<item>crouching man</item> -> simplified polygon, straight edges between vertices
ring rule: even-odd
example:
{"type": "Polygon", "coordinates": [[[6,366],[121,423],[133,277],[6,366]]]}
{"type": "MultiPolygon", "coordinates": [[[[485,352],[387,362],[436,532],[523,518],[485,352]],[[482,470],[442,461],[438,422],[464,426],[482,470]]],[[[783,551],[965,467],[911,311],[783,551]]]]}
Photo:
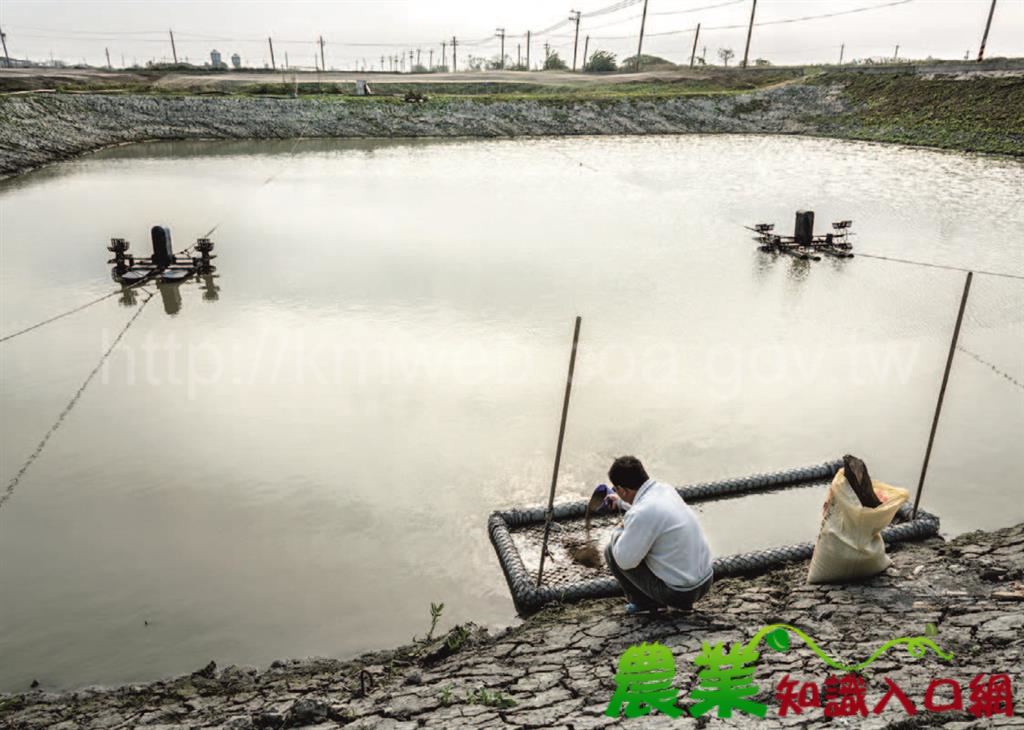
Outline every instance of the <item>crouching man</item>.
{"type": "Polygon", "coordinates": [[[641,462],[633,456],[624,456],[615,460],[608,474],[617,498],[613,500],[619,508],[625,510],[624,527],[614,533],[605,551],[605,561],[629,598],[625,611],[630,614],[666,607],[688,610],[711,589],[713,578],[711,551],[694,512],[671,486],[657,482],[649,477],[641,462]]]}

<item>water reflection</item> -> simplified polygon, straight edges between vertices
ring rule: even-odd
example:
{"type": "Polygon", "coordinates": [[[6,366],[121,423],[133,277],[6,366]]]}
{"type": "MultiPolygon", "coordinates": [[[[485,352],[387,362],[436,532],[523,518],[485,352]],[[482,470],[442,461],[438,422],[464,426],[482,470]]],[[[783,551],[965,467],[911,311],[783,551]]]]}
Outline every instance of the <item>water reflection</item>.
{"type": "MultiPolygon", "coordinates": [[[[37,677],[48,687],[131,681],[188,671],[209,661],[255,663],[308,654],[341,656],[406,641],[433,601],[445,600],[452,621],[505,622],[513,611],[484,526],[488,512],[546,499],[572,314],[585,319],[557,499],[587,496],[616,454],[635,451],[666,481],[689,483],[819,462],[853,450],[889,483],[912,486],[917,475],[962,284],[959,274],[868,260],[801,262],[760,254],[740,224],[789,217],[797,207],[815,207],[824,219],[855,218],[864,252],[1013,271],[1024,269],[1017,233],[1024,225],[1019,162],[802,138],[690,137],[379,143],[375,141],[160,144],[112,150],[0,187],[0,332],[12,331],[106,294],[110,299],[0,348],[0,471],[9,479],[130,317],[113,299],[140,307],[156,283],[126,293],[109,284],[98,241],[170,220],[182,241],[193,241],[219,222],[217,247],[230,295],[214,273],[158,292],[177,317],[146,307],[74,411],[0,517],[0,562],[0,690],[37,677]],[[124,459],[124,454],[164,453],[188,441],[188,475],[159,459],[124,459]],[[116,443],[102,425],[121,423],[116,443]]],[[[942,516],[945,533],[1021,520],[1014,465],[1024,427],[1024,411],[1006,379],[968,358],[956,361],[923,505],[942,516]]],[[[769,503],[739,500],[707,516],[712,547],[721,555],[815,538],[823,494],[809,490],[769,503]]],[[[964,321],[963,346],[1021,380],[1024,286],[978,277],[964,321]]]]}

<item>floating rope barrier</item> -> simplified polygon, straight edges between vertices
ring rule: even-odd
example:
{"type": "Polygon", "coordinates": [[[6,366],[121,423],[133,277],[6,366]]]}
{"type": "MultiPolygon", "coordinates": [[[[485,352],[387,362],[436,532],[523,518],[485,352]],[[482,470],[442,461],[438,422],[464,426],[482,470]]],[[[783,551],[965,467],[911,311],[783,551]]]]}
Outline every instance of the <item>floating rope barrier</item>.
{"type": "Polygon", "coordinates": [[[148,296],[143,302],[117,335],[110,346],[101,357],[99,361],[89,374],[31,454],[8,484],[3,495],[0,495],[0,510],[11,497],[27,471],[41,454],[52,437],[63,423],[90,383],[112,353],[122,338],[142,313],[146,306],[156,294],[147,292],[148,296]]]}
{"type": "MultiPolygon", "coordinates": [[[[544,523],[546,510],[542,507],[523,510],[497,511],[488,518],[488,530],[518,613],[528,615],[553,602],[574,602],[589,599],[623,596],[622,588],[613,577],[586,580],[536,587],[513,540],[511,530],[544,523]]],[[[842,465],[842,461],[831,461],[820,465],[726,480],[694,484],[676,490],[688,502],[708,501],[751,493],[828,484],[842,465]]],[[[815,550],[812,542],[796,544],[725,556],[714,560],[714,579],[760,572],[809,559],[815,550]]],[[[914,520],[911,508],[905,504],[897,514],[904,522],[886,528],[881,534],[887,544],[926,538],[938,534],[939,519],[919,509],[914,520]]],[[[553,515],[556,522],[583,518],[586,512],[587,502],[582,501],[555,506],[553,515]]]]}
{"type": "Polygon", "coordinates": [[[1024,280],[1024,275],[1015,274],[1004,272],[998,272],[925,262],[893,257],[865,253],[858,250],[855,254],[858,257],[863,257],[881,260],[890,261],[926,267],[964,272],[969,272],[973,271],[975,274],[1006,278],[1018,280],[1024,280]]]}
{"type": "Polygon", "coordinates": [[[994,373],[1003,378],[1019,389],[1024,390],[1024,383],[1022,383],[1015,378],[992,363],[973,352],[959,345],[957,349],[967,355],[974,359],[981,364],[991,369],[994,373]]]}

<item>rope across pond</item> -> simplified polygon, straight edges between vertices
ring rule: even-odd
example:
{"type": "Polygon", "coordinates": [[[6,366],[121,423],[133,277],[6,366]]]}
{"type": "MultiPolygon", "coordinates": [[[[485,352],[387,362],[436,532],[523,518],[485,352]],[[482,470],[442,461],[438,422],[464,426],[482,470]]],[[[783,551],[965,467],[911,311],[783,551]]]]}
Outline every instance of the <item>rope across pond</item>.
{"type": "MultiPolygon", "coordinates": [[[[517,610],[521,615],[528,615],[553,602],[570,602],[623,595],[621,588],[613,577],[578,581],[555,586],[547,585],[536,587],[512,538],[511,530],[544,523],[545,509],[539,508],[495,512],[488,519],[488,530],[517,610]]],[[[677,489],[686,502],[707,501],[750,493],[771,491],[829,483],[843,463],[838,460],[819,465],[714,482],[699,483],[677,489]]],[[[765,571],[809,559],[813,553],[814,544],[809,542],[719,557],[714,562],[714,574],[716,579],[765,571]]],[[[916,519],[911,519],[912,509],[904,504],[897,515],[904,521],[886,528],[881,534],[887,545],[934,536],[938,533],[939,519],[919,509],[916,519]]],[[[579,519],[585,516],[587,503],[583,501],[555,506],[554,521],[579,519]]]]}

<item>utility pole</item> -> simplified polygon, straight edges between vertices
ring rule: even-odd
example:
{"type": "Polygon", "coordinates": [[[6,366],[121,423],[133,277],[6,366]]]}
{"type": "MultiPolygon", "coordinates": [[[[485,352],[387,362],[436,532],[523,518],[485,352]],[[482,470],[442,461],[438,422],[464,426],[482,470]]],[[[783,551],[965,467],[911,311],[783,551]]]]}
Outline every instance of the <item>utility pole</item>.
{"type": "Polygon", "coordinates": [[[289,66],[289,63],[288,54],[286,50],[285,55],[285,70],[288,70],[289,66]]]}
{"type": "Polygon", "coordinates": [[[414,51],[410,50],[409,53],[409,69],[410,73],[414,72],[415,68],[414,63],[414,51]]]}
{"type": "Polygon", "coordinates": [[[273,47],[272,38],[268,37],[268,41],[270,54],[271,59],[272,69],[276,71],[276,65],[273,47]]]}
{"type": "Polygon", "coordinates": [[[457,40],[454,35],[451,40],[452,54],[452,71],[457,73],[457,40]]]}
{"type": "Polygon", "coordinates": [[[433,52],[434,52],[433,48],[429,48],[429,69],[432,70],[434,69],[433,58],[433,52]]]}
{"type": "Polygon", "coordinates": [[[178,62],[177,59],[175,43],[173,34],[173,30],[169,30],[170,42],[171,42],[173,59],[176,66],[178,62]]]}
{"type": "Polygon", "coordinates": [[[530,70],[530,58],[531,36],[531,31],[527,31],[526,38],[526,66],[527,70],[530,70]]]}
{"type": "Polygon", "coordinates": [[[499,69],[504,71],[505,51],[505,28],[496,28],[496,36],[500,38],[500,47],[501,49],[500,54],[499,69]]]}
{"type": "Polygon", "coordinates": [[[381,72],[385,72],[385,57],[383,54],[380,58],[381,72]]]}
{"type": "Polygon", "coordinates": [[[647,7],[647,0],[644,0],[644,5],[642,15],[637,54],[635,65],[635,71],[639,72],[640,68],[642,47],[645,26],[647,7]]]}
{"type": "Polygon", "coordinates": [[[544,43],[544,47],[545,67],[547,61],[550,56],[550,44],[547,42],[544,43]]]}
{"type": "Polygon", "coordinates": [[[992,0],[983,36],[979,50],[977,61],[980,62],[984,59],[984,53],[996,3],[996,0],[992,0]]]}
{"type": "Polygon", "coordinates": [[[589,39],[589,33],[585,38],[584,52],[583,57],[583,62],[581,68],[582,71],[586,71],[588,55],[589,39]]]}
{"type": "Polygon", "coordinates": [[[841,46],[838,65],[842,65],[844,56],[845,47],[845,43],[844,42],[841,46]]]}
{"type": "Polygon", "coordinates": [[[2,43],[6,66],[10,69],[11,64],[7,49],[6,42],[6,34],[0,30],[0,43],[2,43]]]}
{"type": "Polygon", "coordinates": [[[695,61],[695,55],[699,37],[701,25],[699,22],[696,29],[696,31],[691,54],[690,67],[693,68],[695,61]]]}
{"type": "Polygon", "coordinates": [[[108,70],[112,70],[112,67],[110,59],[109,48],[105,48],[105,52],[106,56],[108,70]]]}
{"type": "Polygon", "coordinates": [[[441,45],[442,49],[442,57],[441,66],[447,67],[446,49],[447,43],[442,41],[441,45]]]}
{"type": "Polygon", "coordinates": [[[895,47],[893,62],[895,63],[898,62],[899,43],[895,47]]]}
{"type": "Polygon", "coordinates": [[[324,41],[322,35],[319,37],[320,53],[320,62],[321,70],[326,70],[324,51],[324,41]]]}
{"type": "Polygon", "coordinates": [[[517,63],[516,65],[517,69],[521,69],[522,67],[521,44],[517,44],[517,63]]]}
{"type": "Polygon", "coordinates": [[[575,32],[573,54],[573,59],[572,70],[575,71],[576,69],[579,28],[581,16],[581,11],[571,11],[569,20],[575,22],[575,32]]]}
{"type": "Polygon", "coordinates": [[[746,68],[748,64],[748,57],[753,25],[756,11],[757,0],[753,0],[751,14],[749,23],[744,55],[741,67],[746,68]]]}
{"type": "Polygon", "coordinates": [[[421,49],[417,48],[416,51],[416,64],[417,66],[421,65],[421,49]]]}

